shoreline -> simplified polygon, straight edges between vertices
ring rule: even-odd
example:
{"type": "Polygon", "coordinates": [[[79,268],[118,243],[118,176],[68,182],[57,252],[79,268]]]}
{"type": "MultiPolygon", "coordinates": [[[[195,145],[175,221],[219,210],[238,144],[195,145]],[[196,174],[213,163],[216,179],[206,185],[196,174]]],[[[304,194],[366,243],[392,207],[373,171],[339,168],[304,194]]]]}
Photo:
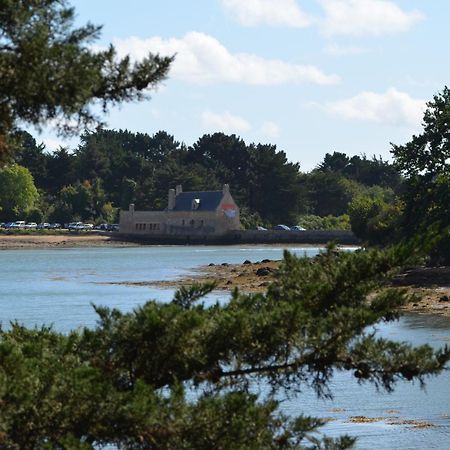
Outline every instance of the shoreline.
{"type": "MultiPolygon", "coordinates": [[[[150,287],[167,288],[178,288],[185,285],[214,281],[218,284],[216,290],[230,291],[238,287],[241,291],[252,293],[263,292],[274,278],[274,274],[279,266],[280,261],[265,260],[238,264],[212,264],[195,268],[192,275],[171,280],[127,282],[121,282],[116,284],[150,287]]],[[[434,314],[450,316],[450,266],[439,268],[417,268],[409,270],[396,278],[393,282],[394,287],[405,288],[411,293],[417,295],[418,299],[402,308],[403,311],[424,314],[434,314]]],[[[16,250],[58,248],[120,247],[139,247],[144,245],[139,243],[122,240],[118,237],[99,233],[87,234],[63,234],[0,234],[0,250],[16,250]]],[[[239,246],[251,247],[255,246],[293,248],[291,247],[322,248],[326,246],[319,244],[288,244],[248,244],[239,246]]],[[[354,246],[340,246],[350,248],[354,246]]]]}
{"type": "MultiPolygon", "coordinates": [[[[96,247],[106,246],[117,247],[131,247],[150,246],[154,245],[175,246],[182,244],[149,244],[144,242],[132,241],[120,238],[120,235],[115,235],[99,233],[77,233],[63,232],[52,234],[6,234],[0,233],[0,250],[11,250],[49,248],[61,248],[96,247]]],[[[326,244],[313,244],[309,243],[305,244],[293,243],[285,244],[281,243],[265,244],[231,244],[226,246],[255,247],[298,248],[324,248],[326,244]]],[[[339,245],[343,248],[357,248],[353,245],[339,245]]]]}
{"type": "Polygon", "coordinates": [[[59,234],[0,234],[0,250],[46,249],[47,248],[69,248],[92,247],[105,247],[103,246],[113,247],[136,246],[136,244],[120,240],[109,235],[93,233],[94,234],[77,234],[61,233],[59,234]]]}
{"type": "MultiPolygon", "coordinates": [[[[237,288],[244,292],[253,293],[264,292],[269,284],[273,281],[275,273],[281,261],[265,260],[257,262],[250,262],[239,264],[212,264],[195,268],[193,274],[173,280],[145,282],[123,283],[129,285],[168,288],[177,288],[195,283],[201,283],[213,281],[217,283],[216,290],[229,291],[237,288]]],[[[402,307],[402,311],[423,314],[436,314],[450,317],[450,267],[442,267],[438,268],[415,268],[407,271],[394,279],[392,283],[392,287],[406,288],[408,292],[417,296],[417,300],[402,307]]]]}

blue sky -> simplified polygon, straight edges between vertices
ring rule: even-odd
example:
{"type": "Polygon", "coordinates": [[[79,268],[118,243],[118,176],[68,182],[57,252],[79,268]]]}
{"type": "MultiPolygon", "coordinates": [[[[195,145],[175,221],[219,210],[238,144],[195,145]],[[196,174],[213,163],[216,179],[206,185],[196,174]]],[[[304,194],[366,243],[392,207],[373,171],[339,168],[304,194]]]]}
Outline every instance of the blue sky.
{"type": "MultiPolygon", "coordinates": [[[[291,161],[300,162],[302,170],[310,170],[319,163],[327,152],[340,151],[351,155],[364,153],[389,158],[390,142],[403,143],[419,131],[425,102],[449,83],[450,67],[448,56],[450,4],[447,0],[131,0],[126,2],[110,0],[76,0],[71,3],[76,9],[79,23],[91,22],[104,25],[99,45],[115,44],[120,54],[129,54],[138,59],[148,51],[178,55],[168,78],[148,102],[129,104],[113,109],[105,119],[110,127],[150,133],[165,130],[190,146],[205,133],[220,131],[237,134],[247,142],[273,143],[286,152],[291,161]]],[[[60,143],[49,129],[36,139],[46,142],[50,151],[60,143]]],[[[72,148],[77,145],[77,138],[66,143],[72,148]]]]}

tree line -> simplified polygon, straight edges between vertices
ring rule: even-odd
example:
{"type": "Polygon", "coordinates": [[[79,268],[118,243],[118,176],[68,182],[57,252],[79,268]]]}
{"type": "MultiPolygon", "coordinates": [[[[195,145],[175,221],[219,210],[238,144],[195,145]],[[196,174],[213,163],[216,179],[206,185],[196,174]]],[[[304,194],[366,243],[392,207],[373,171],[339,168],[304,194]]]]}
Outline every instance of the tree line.
{"type": "Polygon", "coordinates": [[[111,130],[100,128],[92,132],[83,132],[79,145],[73,152],[62,146],[51,154],[27,132],[20,132],[20,142],[9,163],[26,168],[32,176],[38,193],[15,205],[12,200],[0,213],[4,219],[25,215],[37,221],[46,220],[64,223],[71,220],[114,221],[118,208],[126,209],[131,202],[139,209],[164,209],[167,205],[167,190],[181,183],[185,190],[217,190],[225,183],[230,184],[233,196],[242,210],[242,219],[245,226],[268,225],[283,223],[291,225],[301,222],[309,228],[349,228],[348,205],[361,192],[380,192],[389,197],[400,183],[400,176],[391,164],[377,157],[355,156],[350,158],[342,153],[327,154],[322,163],[309,173],[302,173],[299,163],[291,163],[284,152],[269,144],[247,144],[239,136],[217,133],[204,135],[191,146],[186,146],[163,130],[152,135],[124,130],[111,130]]]}

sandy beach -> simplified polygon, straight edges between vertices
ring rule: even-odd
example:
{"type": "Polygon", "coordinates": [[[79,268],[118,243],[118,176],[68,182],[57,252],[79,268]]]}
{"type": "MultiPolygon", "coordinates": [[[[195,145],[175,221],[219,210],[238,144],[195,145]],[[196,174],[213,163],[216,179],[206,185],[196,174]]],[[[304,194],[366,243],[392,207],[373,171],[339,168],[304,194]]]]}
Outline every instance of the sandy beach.
{"type": "Polygon", "coordinates": [[[0,234],[0,250],[26,249],[47,248],[55,248],[88,247],[111,246],[115,247],[137,245],[118,240],[114,237],[104,234],[68,234],[58,234],[52,235],[44,234],[22,235],[10,234],[0,234]]]}

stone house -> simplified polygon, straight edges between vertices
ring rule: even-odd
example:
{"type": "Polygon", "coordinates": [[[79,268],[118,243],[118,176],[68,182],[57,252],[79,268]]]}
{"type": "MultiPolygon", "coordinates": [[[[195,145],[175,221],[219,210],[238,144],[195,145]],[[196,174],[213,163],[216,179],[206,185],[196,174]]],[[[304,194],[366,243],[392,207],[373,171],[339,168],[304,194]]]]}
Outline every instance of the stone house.
{"type": "Polygon", "coordinates": [[[206,239],[224,236],[230,231],[241,229],[239,217],[239,209],[231,195],[228,184],[224,184],[222,191],[205,191],[183,192],[181,185],[169,190],[168,197],[168,207],[162,211],[136,211],[133,204],[129,205],[129,210],[120,212],[120,233],[130,235],[139,235],[143,237],[166,238],[172,237],[186,240],[202,238],[206,239]]]}

